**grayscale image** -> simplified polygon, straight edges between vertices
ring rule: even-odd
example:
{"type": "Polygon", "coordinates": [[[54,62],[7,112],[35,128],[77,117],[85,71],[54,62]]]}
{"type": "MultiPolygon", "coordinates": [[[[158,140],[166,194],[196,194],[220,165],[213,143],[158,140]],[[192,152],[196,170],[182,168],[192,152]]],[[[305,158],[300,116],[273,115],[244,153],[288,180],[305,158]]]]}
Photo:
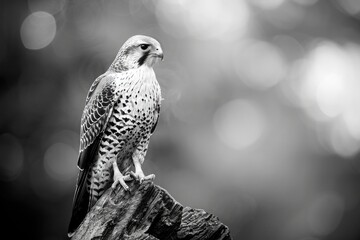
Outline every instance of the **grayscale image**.
{"type": "Polygon", "coordinates": [[[0,2],[0,108],[0,137],[1,239],[78,240],[84,239],[127,240],[354,240],[360,239],[360,0],[26,0],[0,2]]]}

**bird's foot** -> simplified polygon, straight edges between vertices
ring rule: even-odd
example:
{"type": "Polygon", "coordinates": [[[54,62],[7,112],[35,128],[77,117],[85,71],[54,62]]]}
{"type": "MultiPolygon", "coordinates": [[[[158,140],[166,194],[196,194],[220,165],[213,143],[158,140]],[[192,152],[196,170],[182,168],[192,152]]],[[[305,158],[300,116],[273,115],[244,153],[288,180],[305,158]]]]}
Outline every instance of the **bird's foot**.
{"type": "Polygon", "coordinates": [[[125,191],[129,191],[129,187],[128,186],[125,182],[127,181],[131,181],[132,179],[132,178],[129,174],[125,175],[122,175],[119,171],[118,173],[114,173],[114,181],[112,185],[113,190],[119,183],[122,187],[123,187],[125,191]]]}
{"type": "Polygon", "coordinates": [[[146,176],[144,175],[143,171],[134,171],[136,172],[131,171],[130,174],[132,178],[140,182],[140,184],[144,181],[149,181],[147,180],[151,181],[155,179],[155,175],[154,174],[150,174],[146,176]]]}

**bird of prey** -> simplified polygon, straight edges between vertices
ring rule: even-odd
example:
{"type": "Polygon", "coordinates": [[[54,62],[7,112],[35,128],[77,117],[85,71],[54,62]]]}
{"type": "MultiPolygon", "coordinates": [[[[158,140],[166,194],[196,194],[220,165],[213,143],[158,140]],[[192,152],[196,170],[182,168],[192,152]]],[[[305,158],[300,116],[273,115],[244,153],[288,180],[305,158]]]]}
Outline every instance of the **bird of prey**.
{"type": "Polygon", "coordinates": [[[163,53],[159,42],[153,38],[142,35],[137,35],[128,39],[120,49],[115,59],[107,71],[96,79],[89,90],[81,120],[80,147],[78,162],[79,173],[73,203],[73,209],[68,231],[68,235],[71,237],[93,205],[110,186],[114,188],[119,184],[128,191],[127,181],[134,179],[141,181],[154,179],[155,175],[151,174],[146,176],[143,172],[141,167],[147,151],[150,138],[157,124],[160,112],[161,90],[153,69],[154,64],[163,58],[163,53]],[[130,171],[133,166],[135,171],[130,171]]]}

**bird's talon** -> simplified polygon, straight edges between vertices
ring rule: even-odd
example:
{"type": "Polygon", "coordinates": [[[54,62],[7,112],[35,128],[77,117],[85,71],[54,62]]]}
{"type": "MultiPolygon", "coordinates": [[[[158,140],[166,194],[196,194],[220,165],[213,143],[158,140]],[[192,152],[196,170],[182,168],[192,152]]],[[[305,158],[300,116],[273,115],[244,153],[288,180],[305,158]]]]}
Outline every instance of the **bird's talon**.
{"type": "Polygon", "coordinates": [[[137,180],[138,180],[138,175],[137,175],[132,171],[128,174],[130,175],[132,179],[137,180]]]}
{"type": "Polygon", "coordinates": [[[144,181],[153,181],[155,178],[155,174],[150,174],[144,177],[144,181]]]}
{"type": "Polygon", "coordinates": [[[129,188],[125,182],[126,181],[130,181],[131,179],[132,178],[128,175],[122,176],[124,175],[117,176],[119,175],[115,175],[114,177],[114,181],[112,185],[112,187],[114,190],[117,186],[119,184],[123,187],[126,192],[127,190],[128,192],[129,188]]]}
{"type": "Polygon", "coordinates": [[[155,176],[154,174],[150,174],[146,176],[141,172],[134,172],[132,171],[129,173],[132,178],[133,179],[137,181],[141,184],[145,181],[149,181],[150,179],[150,181],[154,180],[155,176]]]}

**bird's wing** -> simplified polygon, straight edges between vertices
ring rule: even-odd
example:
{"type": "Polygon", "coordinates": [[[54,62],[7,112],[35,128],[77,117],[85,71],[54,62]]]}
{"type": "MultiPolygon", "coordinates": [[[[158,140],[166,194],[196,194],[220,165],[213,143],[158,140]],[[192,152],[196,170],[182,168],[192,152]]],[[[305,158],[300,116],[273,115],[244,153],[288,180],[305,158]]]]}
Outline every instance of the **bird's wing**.
{"type": "Polygon", "coordinates": [[[86,188],[86,182],[90,168],[96,156],[102,135],[103,132],[112,113],[113,107],[117,100],[115,78],[110,75],[104,74],[95,80],[91,87],[87,98],[85,108],[81,120],[80,143],[80,152],[78,162],[79,171],[73,203],[73,212],[69,227],[69,235],[75,231],[87,213],[89,206],[89,194],[86,188]]]}
{"type": "Polygon", "coordinates": [[[90,88],[86,98],[85,105],[87,105],[94,92],[102,79],[107,76],[106,73],[102,75],[97,78],[93,83],[90,88]]]}
{"type": "Polygon", "coordinates": [[[155,112],[155,121],[153,125],[151,130],[151,134],[154,132],[157,126],[159,118],[160,112],[160,102],[159,102],[156,107],[155,112]]]}
{"type": "MultiPolygon", "coordinates": [[[[108,120],[111,115],[113,107],[117,99],[116,92],[116,83],[114,77],[104,75],[106,76],[100,76],[101,80],[95,80],[92,86],[88,95],[87,103],[83,112],[81,120],[80,143],[80,153],[84,153],[94,142],[99,135],[105,128],[108,120]]],[[[83,170],[88,164],[80,159],[79,158],[78,167],[83,170]]]]}

